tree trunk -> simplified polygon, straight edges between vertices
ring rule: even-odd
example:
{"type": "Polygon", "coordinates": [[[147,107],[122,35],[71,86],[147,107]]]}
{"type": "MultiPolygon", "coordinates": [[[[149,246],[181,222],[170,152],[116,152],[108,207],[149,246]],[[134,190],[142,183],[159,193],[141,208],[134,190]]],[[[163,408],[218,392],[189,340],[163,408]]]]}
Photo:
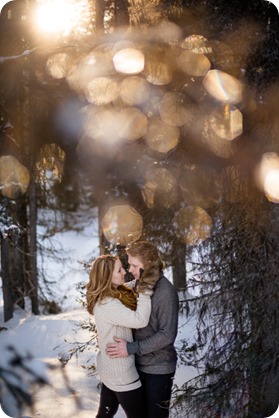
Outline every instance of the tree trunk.
{"type": "Polygon", "coordinates": [[[108,247],[109,243],[106,239],[105,234],[104,236],[102,225],[101,227],[101,222],[105,213],[105,211],[103,207],[103,205],[99,204],[98,211],[98,223],[99,239],[100,255],[103,255],[108,253],[108,247]]]}
{"type": "MultiPolygon", "coordinates": [[[[274,361],[274,352],[277,348],[273,347],[278,343],[279,332],[278,315],[275,320],[275,324],[266,324],[265,332],[261,334],[257,344],[254,343],[251,349],[253,357],[253,367],[250,373],[251,375],[249,381],[249,401],[248,418],[259,417],[268,417],[274,414],[278,407],[279,397],[279,383],[278,362],[274,361]]],[[[254,335],[258,335],[259,324],[263,319],[252,313],[257,311],[255,306],[253,311],[251,308],[251,331],[254,335]]],[[[267,306],[266,311],[270,308],[267,306]]]]}
{"type": "Polygon", "coordinates": [[[78,178],[78,169],[76,165],[76,159],[75,150],[69,146],[64,148],[65,155],[64,168],[61,183],[59,189],[59,197],[61,201],[63,207],[68,211],[76,211],[79,205],[80,197],[78,178]]]}
{"type": "Polygon", "coordinates": [[[26,153],[28,157],[28,165],[30,176],[30,181],[28,193],[28,202],[29,206],[28,223],[29,253],[29,292],[33,314],[37,315],[39,314],[38,293],[38,282],[37,259],[37,206],[36,183],[36,151],[37,147],[36,142],[36,122],[34,113],[34,109],[36,109],[36,101],[34,95],[35,78],[34,71],[36,65],[34,56],[31,56],[28,61],[25,75],[26,79],[26,85],[23,110],[24,142],[26,149],[26,153]]]}
{"type": "Polygon", "coordinates": [[[177,291],[186,289],[186,245],[183,243],[178,243],[174,244],[174,249],[175,253],[173,255],[172,270],[173,280],[173,284],[177,291]]]}
{"type": "Polygon", "coordinates": [[[129,24],[130,19],[129,18],[128,5],[128,1],[126,0],[115,0],[115,26],[119,27],[124,26],[128,26],[129,24]]]}
{"type": "Polygon", "coordinates": [[[19,306],[24,310],[25,305],[24,300],[24,293],[25,289],[24,282],[25,282],[24,277],[24,259],[22,249],[23,247],[22,242],[22,238],[19,234],[19,236],[15,237],[14,241],[13,256],[13,302],[19,306]]]}
{"type": "Polygon", "coordinates": [[[3,291],[4,311],[4,321],[7,321],[13,317],[13,303],[12,286],[9,265],[9,243],[8,238],[4,238],[1,233],[0,237],[1,243],[1,271],[3,291]]]}
{"type": "Polygon", "coordinates": [[[13,302],[23,309],[25,308],[25,276],[26,278],[25,259],[24,255],[25,253],[26,247],[25,243],[27,222],[26,217],[26,201],[25,197],[17,199],[16,212],[15,217],[17,221],[20,226],[20,230],[14,238],[13,263],[13,302]]]}
{"type": "Polygon", "coordinates": [[[35,157],[31,157],[30,172],[29,198],[29,265],[30,269],[29,272],[30,296],[32,307],[32,311],[35,315],[39,315],[38,298],[38,282],[37,259],[37,212],[36,195],[35,172],[35,157]]]}
{"type": "Polygon", "coordinates": [[[95,20],[96,30],[99,34],[100,33],[104,31],[104,18],[105,8],[105,4],[104,0],[97,0],[95,4],[95,11],[96,15],[95,20]]]}

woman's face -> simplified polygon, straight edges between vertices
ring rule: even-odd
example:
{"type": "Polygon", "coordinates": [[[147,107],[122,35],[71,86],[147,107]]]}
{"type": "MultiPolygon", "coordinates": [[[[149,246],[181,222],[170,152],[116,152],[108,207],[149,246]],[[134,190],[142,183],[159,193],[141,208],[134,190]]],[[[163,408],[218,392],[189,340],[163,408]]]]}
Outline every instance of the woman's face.
{"type": "Polygon", "coordinates": [[[122,266],[121,262],[118,258],[115,262],[114,268],[112,276],[112,283],[114,287],[117,287],[121,285],[125,282],[125,275],[126,273],[122,266]]]}

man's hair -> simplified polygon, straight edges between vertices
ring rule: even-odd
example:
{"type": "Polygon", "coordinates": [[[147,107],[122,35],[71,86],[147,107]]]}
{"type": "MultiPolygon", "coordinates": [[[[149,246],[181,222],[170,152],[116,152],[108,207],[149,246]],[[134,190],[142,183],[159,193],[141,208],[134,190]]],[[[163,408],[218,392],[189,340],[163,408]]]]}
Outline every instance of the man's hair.
{"type": "Polygon", "coordinates": [[[136,241],[138,242],[131,243],[126,249],[126,253],[131,256],[133,257],[137,257],[141,261],[145,268],[151,267],[151,266],[155,265],[160,269],[158,270],[163,270],[164,266],[161,258],[156,246],[151,243],[147,241],[136,241]]]}

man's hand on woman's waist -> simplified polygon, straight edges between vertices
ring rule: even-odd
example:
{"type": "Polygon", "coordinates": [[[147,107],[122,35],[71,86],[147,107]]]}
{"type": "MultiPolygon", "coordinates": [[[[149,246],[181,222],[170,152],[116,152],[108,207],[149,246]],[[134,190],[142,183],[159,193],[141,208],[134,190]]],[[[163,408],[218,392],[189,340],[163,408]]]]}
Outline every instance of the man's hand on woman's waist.
{"type": "Polygon", "coordinates": [[[114,337],[114,339],[115,343],[108,343],[106,347],[106,353],[109,357],[114,358],[119,358],[128,357],[127,346],[127,341],[121,338],[114,337]]]}

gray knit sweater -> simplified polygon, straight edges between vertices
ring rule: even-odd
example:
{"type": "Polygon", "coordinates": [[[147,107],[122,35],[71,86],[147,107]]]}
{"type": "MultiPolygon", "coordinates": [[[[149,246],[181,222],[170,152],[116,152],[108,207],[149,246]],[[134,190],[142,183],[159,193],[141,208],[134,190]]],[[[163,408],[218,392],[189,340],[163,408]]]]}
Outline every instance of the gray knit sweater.
{"type": "Polygon", "coordinates": [[[152,374],[166,374],[174,372],[176,368],[177,357],[174,345],[177,333],[179,304],[178,295],[174,287],[168,279],[162,274],[155,288],[151,301],[151,315],[148,325],[144,328],[134,330],[134,342],[127,342],[127,349],[129,354],[136,354],[136,366],[139,371],[152,374]]]}

